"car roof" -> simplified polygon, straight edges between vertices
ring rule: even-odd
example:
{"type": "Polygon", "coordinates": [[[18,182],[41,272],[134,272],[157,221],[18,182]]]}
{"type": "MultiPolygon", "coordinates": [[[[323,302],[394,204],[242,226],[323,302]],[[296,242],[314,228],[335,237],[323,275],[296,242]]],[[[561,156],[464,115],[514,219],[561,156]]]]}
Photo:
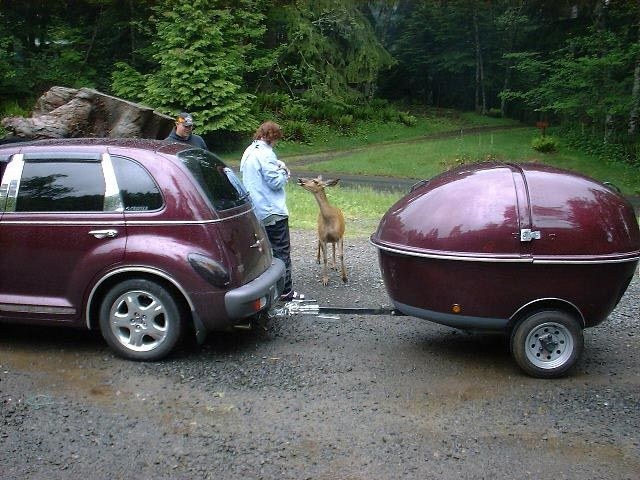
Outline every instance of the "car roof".
{"type": "Polygon", "coordinates": [[[54,148],[57,150],[94,150],[90,147],[95,147],[95,150],[103,150],[110,147],[136,149],[156,152],[165,154],[174,155],[184,150],[195,148],[191,145],[183,143],[152,139],[132,138],[65,138],[62,139],[28,140],[29,141],[19,140],[13,143],[7,143],[0,146],[0,155],[8,153],[10,154],[32,150],[39,150],[42,148],[54,148]]]}

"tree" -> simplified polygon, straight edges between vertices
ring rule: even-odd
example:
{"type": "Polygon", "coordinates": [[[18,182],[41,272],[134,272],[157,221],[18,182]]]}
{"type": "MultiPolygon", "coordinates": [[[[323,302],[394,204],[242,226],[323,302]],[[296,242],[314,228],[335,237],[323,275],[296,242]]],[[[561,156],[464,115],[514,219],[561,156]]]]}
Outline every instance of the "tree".
{"type": "Polygon", "coordinates": [[[282,7],[277,14],[286,38],[274,72],[273,82],[282,84],[293,95],[306,91],[316,91],[321,96],[331,95],[342,99],[354,93],[368,97],[373,96],[380,72],[390,67],[393,63],[393,59],[376,38],[374,30],[365,16],[359,9],[359,1],[316,0],[308,3],[296,2],[282,7]]]}
{"type": "Polygon", "coordinates": [[[567,123],[573,122],[591,126],[605,138],[612,134],[613,122],[628,118],[632,76],[630,70],[633,60],[632,52],[623,36],[610,31],[603,31],[593,28],[588,34],[567,40],[564,46],[545,59],[541,55],[532,53],[523,53],[511,56],[520,75],[528,79],[528,87],[521,90],[508,90],[504,92],[505,98],[522,100],[532,109],[557,115],[567,123]]]}
{"type": "Polygon", "coordinates": [[[628,132],[630,136],[635,137],[639,130],[638,123],[640,104],[640,0],[636,0],[636,13],[637,23],[636,27],[637,33],[637,39],[633,49],[635,52],[635,62],[633,78],[633,84],[631,94],[631,104],[629,117],[628,132]]]}
{"type": "Polygon", "coordinates": [[[130,26],[141,18],[148,19],[148,1],[136,2],[136,8],[132,10],[133,0],[82,0],[71,2],[59,0],[45,1],[3,0],[0,15],[0,62],[2,66],[0,77],[0,98],[26,99],[30,101],[36,96],[53,85],[62,85],[70,87],[96,87],[106,90],[113,63],[129,58],[130,51],[121,46],[130,44],[130,26]]]}
{"type": "Polygon", "coordinates": [[[153,55],[157,68],[151,73],[143,74],[125,64],[120,64],[114,76],[114,92],[125,97],[135,91],[141,92],[134,100],[139,100],[171,115],[183,110],[193,112],[201,126],[199,131],[206,133],[222,130],[241,132],[251,130],[256,126],[251,111],[254,96],[246,90],[244,76],[259,64],[255,55],[255,47],[264,34],[263,15],[256,6],[256,2],[249,1],[195,0],[188,2],[164,1],[154,8],[155,38],[152,43],[153,55]]]}
{"type": "Polygon", "coordinates": [[[397,25],[386,44],[389,50],[398,61],[383,88],[384,93],[394,97],[420,98],[428,104],[461,108],[474,108],[480,112],[485,112],[490,104],[496,100],[498,83],[493,72],[499,55],[493,19],[495,14],[493,3],[477,0],[450,0],[446,1],[428,0],[413,2],[405,0],[396,10],[397,25]]]}

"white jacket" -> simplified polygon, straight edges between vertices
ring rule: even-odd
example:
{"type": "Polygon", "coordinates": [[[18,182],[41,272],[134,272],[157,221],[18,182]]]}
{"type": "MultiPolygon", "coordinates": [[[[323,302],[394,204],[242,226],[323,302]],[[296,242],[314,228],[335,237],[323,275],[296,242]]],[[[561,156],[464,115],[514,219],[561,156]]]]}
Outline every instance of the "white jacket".
{"type": "Polygon", "coordinates": [[[241,159],[240,170],[245,188],[249,191],[258,219],[262,221],[269,216],[274,214],[288,217],[289,213],[286,204],[285,186],[289,178],[289,172],[284,163],[278,159],[270,145],[261,140],[254,140],[246,149],[241,159]]]}

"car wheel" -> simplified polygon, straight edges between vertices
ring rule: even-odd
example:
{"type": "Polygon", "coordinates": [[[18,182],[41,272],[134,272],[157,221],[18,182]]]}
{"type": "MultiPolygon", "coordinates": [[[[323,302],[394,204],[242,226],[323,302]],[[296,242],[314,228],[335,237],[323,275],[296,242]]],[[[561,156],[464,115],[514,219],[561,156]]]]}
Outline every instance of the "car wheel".
{"type": "Polygon", "coordinates": [[[574,317],[562,311],[550,310],[536,312],[521,320],[514,329],[511,336],[511,350],[517,364],[529,375],[540,378],[555,378],[563,375],[575,364],[582,351],[584,343],[582,329],[574,317]]]}
{"type": "Polygon", "coordinates": [[[100,310],[100,326],[102,334],[106,341],[119,355],[130,359],[147,361],[158,360],[165,356],[174,348],[181,336],[182,326],[179,307],[172,294],[159,284],[148,280],[132,279],[121,283],[112,288],[104,297],[100,310]]]}

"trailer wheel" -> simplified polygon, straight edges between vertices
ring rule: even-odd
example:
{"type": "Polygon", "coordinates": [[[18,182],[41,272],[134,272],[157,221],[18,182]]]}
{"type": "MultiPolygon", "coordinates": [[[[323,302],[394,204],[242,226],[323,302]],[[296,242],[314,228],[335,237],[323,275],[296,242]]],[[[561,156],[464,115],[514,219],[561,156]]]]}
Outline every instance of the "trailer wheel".
{"type": "Polygon", "coordinates": [[[584,340],[581,326],[574,317],[564,312],[556,310],[545,310],[536,312],[522,319],[513,329],[511,337],[511,351],[516,362],[527,374],[539,378],[555,378],[564,375],[576,362],[583,350],[584,340]]]}

